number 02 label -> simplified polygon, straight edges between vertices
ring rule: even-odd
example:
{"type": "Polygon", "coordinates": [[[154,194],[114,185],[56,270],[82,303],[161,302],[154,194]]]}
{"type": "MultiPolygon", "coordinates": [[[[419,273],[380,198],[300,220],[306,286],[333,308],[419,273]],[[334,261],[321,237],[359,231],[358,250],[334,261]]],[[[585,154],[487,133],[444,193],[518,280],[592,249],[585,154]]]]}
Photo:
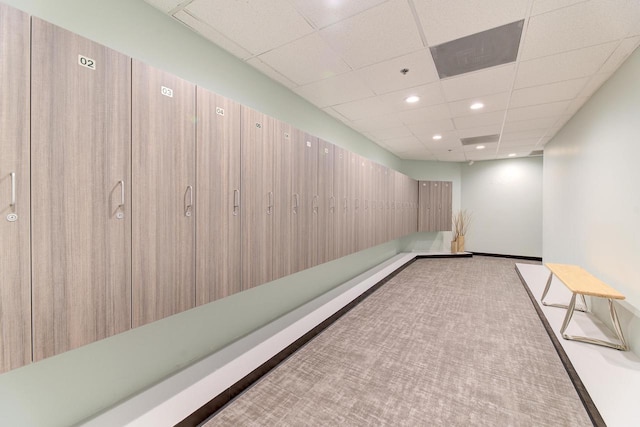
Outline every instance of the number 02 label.
{"type": "Polygon", "coordinates": [[[96,64],[94,60],[90,58],[86,57],[82,55],[78,55],[78,63],[79,65],[92,70],[96,70],[96,64]]]}

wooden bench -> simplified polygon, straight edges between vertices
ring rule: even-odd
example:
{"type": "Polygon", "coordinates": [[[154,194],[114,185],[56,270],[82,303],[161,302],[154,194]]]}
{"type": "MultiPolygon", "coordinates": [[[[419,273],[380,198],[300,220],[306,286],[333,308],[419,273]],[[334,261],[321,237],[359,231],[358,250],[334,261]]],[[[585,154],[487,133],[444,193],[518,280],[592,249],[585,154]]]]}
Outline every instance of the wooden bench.
{"type": "Polygon", "coordinates": [[[617,314],[613,304],[613,300],[624,300],[625,296],[592,275],[580,267],[575,265],[556,264],[546,263],[545,266],[551,271],[541,299],[542,305],[564,308],[568,309],[560,331],[563,338],[569,340],[573,340],[605,346],[624,351],[628,351],[628,346],[622,332],[617,314]],[[604,298],[608,299],[611,318],[614,329],[620,343],[611,342],[587,337],[567,335],[565,331],[576,309],[583,311],[589,311],[584,298],[585,295],[590,296],[604,298]],[[549,290],[554,274],[572,293],[572,297],[568,305],[546,303],[544,300],[549,290]],[[583,309],[576,308],[576,299],[579,294],[582,300],[583,309]]]}

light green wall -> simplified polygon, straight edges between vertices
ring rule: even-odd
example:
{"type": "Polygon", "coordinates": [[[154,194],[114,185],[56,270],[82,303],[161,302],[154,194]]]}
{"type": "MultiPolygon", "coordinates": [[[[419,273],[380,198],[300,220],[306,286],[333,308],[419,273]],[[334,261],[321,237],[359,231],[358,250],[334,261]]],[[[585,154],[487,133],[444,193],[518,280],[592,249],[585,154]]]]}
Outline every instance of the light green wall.
{"type": "MultiPolygon", "coordinates": [[[[620,68],[545,147],[543,213],[543,257],[545,262],[578,264],[625,294],[628,300],[620,304],[629,310],[623,316],[623,328],[636,352],[640,352],[640,267],[640,198],[638,188],[640,181],[640,120],[640,50],[636,50],[620,68]]],[[[602,309],[603,318],[608,317],[602,309]]]]}
{"type": "Polygon", "coordinates": [[[542,182],[543,161],[542,157],[523,158],[476,162],[472,165],[462,164],[462,206],[473,216],[465,241],[466,250],[477,252],[538,257],[542,256],[542,182]]]}

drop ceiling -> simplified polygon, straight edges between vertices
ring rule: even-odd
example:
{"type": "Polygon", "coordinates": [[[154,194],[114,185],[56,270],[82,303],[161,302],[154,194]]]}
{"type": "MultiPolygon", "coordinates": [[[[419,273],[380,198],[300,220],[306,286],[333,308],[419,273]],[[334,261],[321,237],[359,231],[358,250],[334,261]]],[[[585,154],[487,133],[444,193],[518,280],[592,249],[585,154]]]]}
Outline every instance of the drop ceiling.
{"type": "Polygon", "coordinates": [[[475,161],[528,156],[543,149],[546,144],[640,44],[640,0],[245,0],[144,0],[295,92],[313,104],[403,159],[449,161],[475,161]],[[449,53],[447,59],[460,74],[446,73],[440,78],[432,52],[449,53]],[[518,48],[512,58],[495,47],[498,42],[518,48]],[[499,27],[516,29],[510,33],[494,33],[499,27]],[[404,100],[415,94],[420,100],[410,104],[404,100]],[[462,145],[479,137],[484,143],[462,145]],[[469,106],[481,102],[485,107],[474,110],[469,106]],[[477,69],[484,62],[491,66],[477,69]]]}

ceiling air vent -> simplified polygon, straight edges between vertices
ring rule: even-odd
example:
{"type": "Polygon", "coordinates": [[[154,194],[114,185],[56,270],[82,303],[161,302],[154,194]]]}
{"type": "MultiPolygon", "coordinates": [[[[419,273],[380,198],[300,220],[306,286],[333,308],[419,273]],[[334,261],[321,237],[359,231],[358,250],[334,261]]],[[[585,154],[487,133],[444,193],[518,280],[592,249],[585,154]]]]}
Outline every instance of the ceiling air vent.
{"type": "Polygon", "coordinates": [[[542,156],[543,154],[543,150],[534,150],[536,151],[532,151],[529,155],[530,156],[542,156]]]}
{"type": "Polygon", "coordinates": [[[431,53],[439,75],[441,79],[516,61],[524,20],[515,22],[444,43],[430,48],[431,53]]]}
{"type": "Polygon", "coordinates": [[[492,134],[494,135],[474,136],[476,137],[461,138],[462,146],[470,145],[485,144],[490,143],[494,143],[499,141],[500,135],[498,134],[492,134]]]}

